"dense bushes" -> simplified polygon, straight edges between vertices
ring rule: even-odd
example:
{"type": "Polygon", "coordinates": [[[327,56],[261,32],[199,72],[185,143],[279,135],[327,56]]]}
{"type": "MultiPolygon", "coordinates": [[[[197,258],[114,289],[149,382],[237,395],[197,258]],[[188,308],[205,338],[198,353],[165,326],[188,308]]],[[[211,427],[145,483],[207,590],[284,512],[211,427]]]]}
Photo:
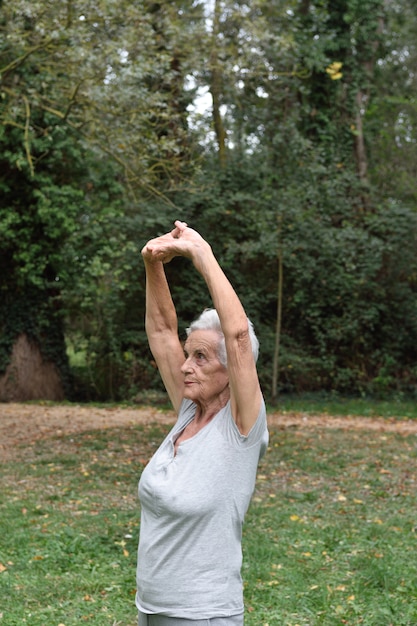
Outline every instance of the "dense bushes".
{"type": "MultiPolygon", "coordinates": [[[[399,6],[372,0],[325,3],[215,3],[216,19],[204,14],[210,3],[177,0],[167,3],[93,1],[58,3],[21,1],[5,6],[0,19],[2,81],[0,87],[0,374],[5,371],[15,339],[24,332],[59,369],[72,399],[128,400],[162,388],[144,334],[145,278],[139,250],[148,239],[169,230],[175,218],[184,219],[208,239],[256,327],[261,343],[259,370],[266,396],[273,391],[276,370],[279,392],[329,390],[342,393],[415,393],[417,382],[417,219],[415,187],[416,146],[415,99],[416,19],[412,1],[404,0],[399,6]],[[201,112],[189,108],[200,87],[213,95],[213,107],[201,112]],[[282,311],[282,324],[277,324],[278,308],[282,311]]],[[[206,287],[187,261],[176,259],[166,267],[178,312],[181,332],[209,302],[206,287]]]]}

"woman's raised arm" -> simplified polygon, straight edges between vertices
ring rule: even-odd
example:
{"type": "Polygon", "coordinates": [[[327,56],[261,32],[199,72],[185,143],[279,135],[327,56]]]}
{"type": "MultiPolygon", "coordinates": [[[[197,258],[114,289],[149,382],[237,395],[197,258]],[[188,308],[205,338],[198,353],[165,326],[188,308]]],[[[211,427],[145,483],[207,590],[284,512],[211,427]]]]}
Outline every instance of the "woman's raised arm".
{"type": "Polygon", "coordinates": [[[231,399],[232,414],[241,433],[246,435],[255,423],[261,404],[261,392],[250,340],[248,319],[241,303],[234,289],[218,263],[209,244],[195,231],[182,222],[176,221],[174,230],[164,236],[151,241],[148,247],[153,259],[164,263],[177,255],[189,257],[207,284],[214,306],[218,313],[225,338],[231,399]]]}
{"type": "Polygon", "coordinates": [[[154,258],[150,247],[151,241],[142,250],[146,273],[146,307],[145,326],[150,348],[153,355],[168,394],[175,411],[178,412],[183,396],[183,376],[181,372],[181,367],[184,361],[183,350],[178,335],[177,316],[166,277],[163,262],[154,258]]]}
{"type": "Polygon", "coordinates": [[[257,419],[261,403],[261,393],[250,336],[248,319],[240,300],[216,259],[209,245],[201,245],[196,246],[192,259],[195,266],[204,279],[211,295],[214,307],[217,311],[225,338],[230,389],[232,414],[241,433],[247,435],[257,419]]]}

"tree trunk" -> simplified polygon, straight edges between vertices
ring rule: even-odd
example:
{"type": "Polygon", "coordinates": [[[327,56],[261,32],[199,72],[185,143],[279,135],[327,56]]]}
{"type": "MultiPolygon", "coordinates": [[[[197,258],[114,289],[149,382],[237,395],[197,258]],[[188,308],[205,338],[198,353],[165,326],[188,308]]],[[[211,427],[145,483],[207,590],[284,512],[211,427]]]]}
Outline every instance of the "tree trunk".
{"type": "Polygon", "coordinates": [[[368,171],[368,167],[366,151],[364,138],[362,118],[362,110],[365,105],[364,102],[365,96],[360,90],[356,97],[356,108],[357,106],[355,124],[356,128],[355,143],[355,150],[357,167],[358,177],[362,183],[367,184],[368,180],[367,175],[368,171]]]}
{"type": "MultiPolygon", "coordinates": [[[[276,318],[275,341],[273,361],[272,390],[272,401],[276,402],[278,395],[279,359],[281,334],[282,322],[282,305],[283,283],[283,255],[282,246],[280,242],[278,252],[278,274],[277,297],[277,314],[276,318]]],[[[279,237],[281,237],[281,225],[279,225],[279,237]]]]}
{"type": "Polygon", "coordinates": [[[220,24],[220,14],[221,8],[219,0],[216,0],[214,10],[212,41],[212,47],[210,57],[210,69],[211,77],[210,90],[213,102],[213,123],[218,145],[218,154],[221,167],[225,167],[227,158],[226,145],[226,134],[220,109],[221,102],[222,80],[222,74],[217,51],[218,36],[220,24]]]}
{"type": "Polygon", "coordinates": [[[5,372],[0,378],[0,401],[5,402],[11,401],[18,402],[34,400],[62,401],[65,397],[62,381],[56,367],[51,361],[47,361],[43,358],[38,346],[33,342],[29,340],[26,334],[21,334],[14,345],[10,362],[5,372]]]}
{"type": "MultiPolygon", "coordinates": [[[[369,186],[368,175],[368,162],[364,136],[363,119],[363,115],[370,96],[368,88],[364,90],[359,90],[356,95],[356,108],[355,125],[356,129],[355,142],[355,153],[358,177],[365,189],[369,186]]],[[[379,45],[377,37],[372,44],[372,50],[373,54],[363,64],[365,74],[370,82],[373,82],[375,67],[375,58],[379,45]]],[[[383,31],[384,25],[384,20],[381,16],[378,21],[377,33],[378,37],[383,31]]],[[[366,211],[369,207],[369,199],[366,191],[362,196],[363,207],[366,211]]]]}

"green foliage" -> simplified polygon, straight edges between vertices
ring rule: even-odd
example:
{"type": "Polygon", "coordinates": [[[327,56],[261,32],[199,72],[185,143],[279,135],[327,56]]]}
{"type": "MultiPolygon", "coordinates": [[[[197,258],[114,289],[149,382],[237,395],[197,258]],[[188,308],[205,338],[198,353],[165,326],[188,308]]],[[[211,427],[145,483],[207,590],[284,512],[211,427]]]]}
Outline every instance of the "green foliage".
{"type": "MultiPolygon", "coordinates": [[[[276,334],[278,257],[282,256],[284,272],[283,311],[279,372],[281,390],[329,390],[357,393],[416,392],[416,204],[415,181],[416,144],[416,18],[412,0],[390,5],[379,0],[326,2],[217,2],[218,19],[213,26],[214,6],[189,0],[162,3],[101,0],[82,2],[19,1],[2,5],[0,25],[0,240],[0,372],[5,370],[16,335],[24,330],[66,371],[63,335],[74,363],[74,393],[81,399],[121,399],[161,385],[145,339],[143,326],[145,285],[140,250],[147,239],[167,231],[176,217],[183,218],[208,238],[255,324],[261,343],[260,374],[265,394],[269,393],[276,334]],[[217,141],[210,109],[201,113],[190,108],[194,96],[207,87],[214,93],[225,132],[227,160],[219,165],[217,141]]],[[[205,286],[187,261],[175,260],[166,268],[179,314],[181,332],[209,302],[205,286]]]]}
{"type": "Polygon", "coordinates": [[[32,142],[32,158],[41,162],[36,172],[31,171],[30,164],[19,148],[18,135],[11,126],[5,125],[0,136],[1,155],[0,164],[2,194],[0,204],[0,235],[2,242],[0,253],[0,265],[2,269],[0,283],[1,300],[0,313],[1,334],[0,339],[1,350],[0,371],[4,371],[8,363],[13,345],[19,334],[25,333],[40,347],[44,357],[53,361],[58,366],[69,393],[69,378],[63,336],[63,315],[60,297],[61,284],[66,280],[66,264],[62,254],[63,244],[74,229],[76,216],[83,208],[83,193],[78,186],[82,181],[81,163],[83,158],[83,152],[70,135],[63,134],[61,126],[51,127],[48,120],[39,116],[36,120],[36,132],[32,142]],[[71,184],[72,175],[78,179],[77,185],[71,184]],[[45,133],[48,137],[48,148],[45,147],[45,133]]]}
{"type": "MultiPolygon", "coordinates": [[[[21,0],[4,8],[1,24],[0,70],[2,74],[0,109],[0,187],[2,194],[0,209],[2,315],[0,319],[2,355],[0,371],[5,369],[17,334],[25,331],[58,366],[66,362],[63,338],[64,326],[70,344],[81,337],[81,344],[88,347],[89,378],[76,393],[89,398],[91,385],[93,395],[106,398],[129,392],[132,362],[137,363],[135,343],[140,339],[142,353],[146,342],[134,316],[130,314],[128,300],[120,297],[137,278],[137,245],[133,244],[132,221],[138,207],[128,211],[127,197],[136,204],[140,195],[162,197],[168,188],[182,182],[183,170],[191,171],[187,156],[193,144],[186,136],[185,108],[188,102],[183,86],[189,55],[176,53],[178,41],[192,43],[200,10],[194,6],[196,22],[182,22],[181,13],[191,3],[187,2],[168,7],[161,25],[149,4],[103,2],[33,3],[21,0]],[[59,327],[59,340],[51,351],[52,333],[46,341],[44,327],[59,327]],[[19,315],[11,318],[11,303],[19,307],[19,315]]],[[[131,304],[134,311],[138,296],[136,292],[131,304]]]]}
{"type": "Polygon", "coordinates": [[[414,384],[413,364],[415,360],[414,340],[416,336],[415,285],[415,258],[401,255],[401,248],[407,240],[406,249],[412,250],[416,237],[416,221],[415,212],[386,210],[380,210],[376,215],[345,223],[338,228],[304,219],[303,225],[294,224],[294,229],[301,227],[304,237],[295,232],[295,239],[303,244],[290,249],[285,257],[288,288],[285,301],[286,337],[292,337],[292,344],[305,347],[300,353],[320,360],[322,373],[317,373],[317,386],[348,391],[354,389],[361,391],[370,390],[375,379],[376,391],[381,382],[379,378],[388,365],[393,384],[396,378],[411,390],[414,384]],[[302,316],[295,315],[298,310],[304,311],[302,316]],[[412,375],[408,382],[406,372],[412,375]]]}
{"type": "Polygon", "coordinates": [[[158,386],[159,380],[151,360],[144,331],[144,278],[140,252],[141,225],[139,217],[126,215],[126,206],[123,202],[123,191],[118,183],[109,184],[105,174],[106,168],[102,165],[101,180],[94,178],[94,198],[90,200],[89,214],[81,214],[74,230],[64,248],[64,255],[67,261],[68,280],[62,285],[62,301],[65,312],[67,344],[74,353],[83,355],[82,365],[74,371],[74,395],[82,400],[131,398],[143,387],[158,386]]]}
{"type": "MultiPolygon", "coordinates": [[[[332,172],[309,142],[299,142],[298,155],[295,151],[296,143],[282,141],[282,159],[287,177],[281,181],[269,180],[253,169],[251,159],[232,163],[219,177],[215,170],[212,178],[206,174],[201,192],[183,201],[184,219],[205,234],[218,232],[221,223],[221,238],[211,240],[216,253],[238,292],[261,338],[260,374],[265,394],[269,392],[273,346],[271,323],[276,311],[277,250],[282,247],[284,262],[283,342],[280,369],[281,389],[285,391],[332,389],[343,392],[385,394],[394,390],[413,394],[416,385],[415,350],[417,334],[415,249],[417,233],[416,212],[390,205],[367,214],[357,201],[360,188],[355,176],[336,164],[332,172]],[[292,161],[285,151],[285,145],[291,145],[292,161]]],[[[206,289],[187,262],[179,262],[167,268],[183,328],[203,307],[208,306],[206,289]]]]}
{"type": "Polygon", "coordinates": [[[47,112],[52,119],[64,122],[66,129],[74,129],[90,146],[105,154],[117,163],[131,192],[161,196],[162,188],[170,187],[169,180],[178,184],[190,142],[184,116],[187,100],[183,84],[190,67],[193,42],[198,42],[201,7],[193,7],[196,20],[182,19],[183,11],[192,7],[189,0],[159,7],[160,19],[152,11],[157,5],[146,2],[131,3],[125,0],[116,3],[111,0],[59,3],[44,0],[37,4],[24,0],[5,6],[2,30],[5,34],[1,68],[4,84],[2,96],[7,111],[6,122],[20,131],[25,148],[25,158],[33,169],[37,165],[31,154],[33,115],[40,111],[47,112]],[[27,69],[25,79],[15,80],[27,69]],[[30,73],[31,65],[36,66],[36,72],[30,73]]]}
{"type": "Polygon", "coordinates": [[[372,150],[370,154],[372,178],[376,185],[378,194],[382,198],[390,197],[399,202],[403,202],[412,207],[416,206],[415,166],[416,130],[416,89],[417,85],[416,76],[412,69],[415,65],[417,57],[417,26],[415,18],[415,3],[405,0],[399,4],[393,4],[385,19],[389,35],[388,40],[384,42],[388,53],[375,76],[374,97],[366,115],[366,124],[372,139],[372,150]]]}

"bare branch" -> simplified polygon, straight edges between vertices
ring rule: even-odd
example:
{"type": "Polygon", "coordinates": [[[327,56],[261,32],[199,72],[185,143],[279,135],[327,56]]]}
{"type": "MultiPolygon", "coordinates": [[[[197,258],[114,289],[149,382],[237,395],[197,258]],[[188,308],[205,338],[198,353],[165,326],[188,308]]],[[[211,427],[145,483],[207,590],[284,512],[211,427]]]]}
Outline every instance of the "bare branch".
{"type": "Polygon", "coordinates": [[[51,37],[44,42],[28,50],[25,54],[18,58],[13,60],[10,64],[0,69],[0,75],[4,76],[4,75],[17,68],[25,62],[27,58],[36,52],[47,47],[52,41],[51,37]]]}
{"type": "Polygon", "coordinates": [[[31,176],[33,179],[34,175],[34,171],[33,162],[30,149],[30,136],[29,138],[30,121],[31,115],[29,102],[26,96],[23,94],[23,101],[24,99],[26,118],[25,122],[24,139],[24,145],[28,163],[29,165],[31,176]]]}

